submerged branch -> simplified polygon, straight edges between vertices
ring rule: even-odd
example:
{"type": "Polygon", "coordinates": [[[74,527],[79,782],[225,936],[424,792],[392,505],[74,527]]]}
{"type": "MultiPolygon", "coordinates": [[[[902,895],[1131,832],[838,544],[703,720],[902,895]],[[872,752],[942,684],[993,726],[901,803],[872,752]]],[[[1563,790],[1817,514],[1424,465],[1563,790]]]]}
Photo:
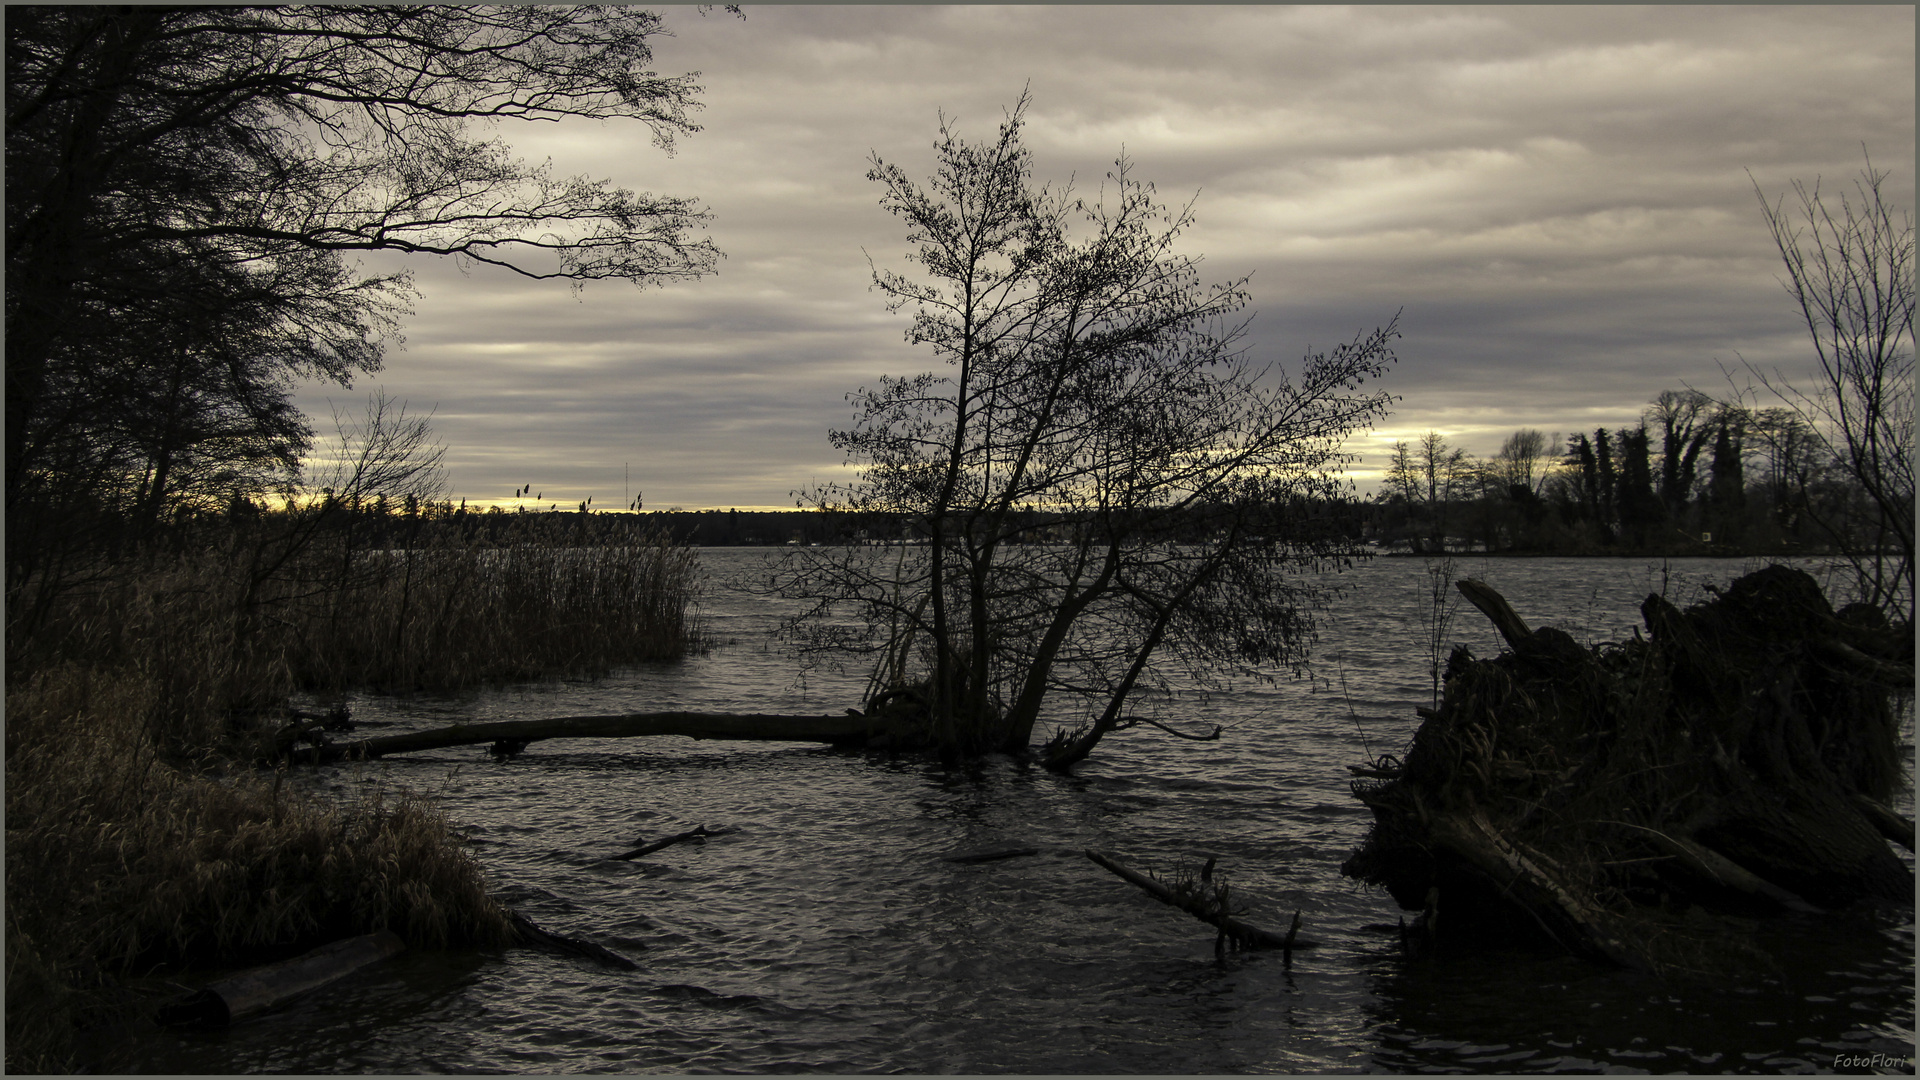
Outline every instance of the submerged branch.
{"type": "Polygon", "coordinates": [[[685,841],[704,843],[706,838],[729,835],[738,830],[728,826],[723,826],[715,830],[709,830],[702,824],[694,829],[671,835],[654,842],[612,857],[610,861],[627,861],[647,855],[685,841]]]}
{"type": "Polygon", "coordinates": [[[1143,717],[1126,717],[1116,727],[1116,731],[1139,724],[1147,724],[1179,738],[1195,741],[1217,741],[1221,736],[1225,728],[1216,724],[1210,734],[1200,735],[1180,731],[1159,722],[1143,717]]]}
{"type": "Polygon", "coordinates": [[[1287,950],[1313,948],[1314,943],[1297,939],[1298,916],[1286,934],[1277,934],[1244,922],[1195,898],[1183,897],[1165,883],[1145,874],[1135,871],[1108,855],[1088,849],[1084,852],[1090,860],[1146,892],[1163,903],[1176,907],[1217,928],[1224,934],[1249,948],[1267,948],[1287,950]]]}

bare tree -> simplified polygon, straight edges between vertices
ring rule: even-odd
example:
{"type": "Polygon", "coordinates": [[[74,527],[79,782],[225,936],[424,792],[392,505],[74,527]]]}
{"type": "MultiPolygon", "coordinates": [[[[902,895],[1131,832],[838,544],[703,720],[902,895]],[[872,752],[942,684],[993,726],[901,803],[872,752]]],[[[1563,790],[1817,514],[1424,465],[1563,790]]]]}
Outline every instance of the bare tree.
{"type": "Polygon", "coordinates": [[[443,463],[445,448],[431,430],[431,413],[409,415],[406,403],[388,398],[382,391],[368,397],[364,411],[357,417],[334,410],[335,437],[319,449],[307,466],[315,474],[306,486],[310,494],[335,499],[353,509],[380,499],[396,504],[433,502],[444,497],[447,486],[443,463]]]}
{"type": "Polygon", "coordinates": [[[931,741],[950,753],[1025,749],[1042,719],[1060,725],[1043,758],[1061,770],[1084,758],[1106,733],[1151,720],[1147,699],[1240,673],[1262,678],[1305,658],[1315,587],[1296,572],[1345,555],[1345,531],[1332,522],[1344,436],[1383,415],[1389,396],[1359,389],[1392,361],[1393,324],[1305,361],[1296,381],[1245,356],[1241,283],[1201,286],[1197,261],[1174,250],[1192,220],[1191,208],[1168,210],[1122,159],[1094,201],[1036,187],[1020,133],[1028,101],[1023,97],[990,143],[964,142],[942,121],[935,176],[925,188],[876,158],[871,177],[884,185],[883,205],[905,221],[920,275],[876,272],[876,287],[914,317],[907,340],[931,347],[947,373],[891,378],[855,395],[855,426],[833,436],[860,472],[856,483],[808,493],[806,504],[906,522],[918,546],[800,549],[779,586],[815,603],[794,627],[809,647],[866,653],[876,665],[869,711],[903,709],[924,717],[931,741]]]}
{"type": "Polygon", "coordinates": [[[1386,479],[1388,491],[1400,493],[1419,517],[1422,536],[1415,545],[1432,553],[1445,550],[1450,505],[1473,478],[1472,464],[1463,449],[1454,446],[1438,431],[1427,431],[1415,442],[1397,441],[1394,446],[1386,479]]]}
{"type": "Polygon", "coordinates": [[[1783,407],[1741,409],[1746,418],[1747,448],[1758,460],[1761,484],[1776,525],[1788,536],[1796,535],[1809,502],[1809,490],[1831,460],[1820,437],[1797,411],[1783,407]]]}
{"type": "Polygon", "coordinates": [[[1911,213],[1889,206],[1882,189],[1888,173],[1872,168],[1870,158],[1853,188],[1858,202],[1842,193],[1838,215],[1825,203],[1817,179],[1811,190],[1797,180],[1793,185],[1796,205],[1789,211],[1785,195],[1771,203],[1755,181],[1755,192],[1788,275],[1783,284],[1801,313],[1818,360],[1814,384],[1805,389],[1778,371],[1767,373],[1746,365],[1755,378],[1820,435],[1865,497],[1859,514],[1821,521],[1852,565],[1860,597],[1894,617],[1912,616],[1914,573],[1913,399],[1914,236],[1911,213]]]}
{"type": "Polygon", "coordinates": [[[1561,438],[1559,433],[1545,434],[1537,429],[1525,428],[1514,432],[1504,440],[1493,461],[1497,474],[1510,491],[1525,490],[1531,498],[1538,499],[1543,495],[1550,476],[1561,459],[1561,438]]]}

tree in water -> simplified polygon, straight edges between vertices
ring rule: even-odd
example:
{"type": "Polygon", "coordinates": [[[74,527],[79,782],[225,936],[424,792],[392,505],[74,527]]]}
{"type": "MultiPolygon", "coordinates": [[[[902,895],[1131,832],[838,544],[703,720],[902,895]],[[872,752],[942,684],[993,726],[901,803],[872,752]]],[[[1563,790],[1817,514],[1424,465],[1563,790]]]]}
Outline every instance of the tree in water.
{"type": "Polygon", "coordinates": [[[1105,734],[1140,723],[1174,684],[1205,686],[1239,673],[1262,677],[1305,659],[1317,586],[1300,572],[1350,557],[1339,515],[1343,439],[1386,413],[1390,395],[1360,389],[1393,362],[1394,322],[1303,363],[1297,381],[1246,356],[1243,281],[1202,286],[1197,260],[1174,250],[1193,219],[1191,206],[1169,209],[1122,158],[1095,199],[1036,185],[1021,133],[1028,102],[1024,95],[990,142],[966,142],[942,119],[935,174],[925,187],[876,155],[868,177],[883,186],[882,205],[906,223],[918,274],[878,271],[874,282],[894,310],[912,312],[907,341],[930,349],[946,370],[895,378],[853,394],[854,426],[831,436],[858,471],[856,481],[806,493],[804,505],[905,523],[914,544],[797,549],[777,586],[813,604],[792,626],[805,648],[866,653],[875,663],[867,711],[907,711],[924,718],[930,741],[948,755],[1025,750],[1042,720],[1060,725],[1042,759],[1059,770],[1085,758],[1105,734]]]}

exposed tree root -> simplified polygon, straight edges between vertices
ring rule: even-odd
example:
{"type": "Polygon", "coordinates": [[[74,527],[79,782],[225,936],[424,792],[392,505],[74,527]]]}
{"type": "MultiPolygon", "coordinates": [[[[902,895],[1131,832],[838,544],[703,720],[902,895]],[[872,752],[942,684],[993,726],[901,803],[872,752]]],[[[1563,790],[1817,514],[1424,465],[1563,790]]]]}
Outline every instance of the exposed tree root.
{"type": "Polygon", "coordinates": [[[1641,606],[1650,637],[1588,649],[1557,628],[1531,629],[1495,591],[1478,582],[1460,581],[1461,592],[1494,622],[1512,650],[1485,662],[1458,648],[1448,663],[1443,705],[1428,711],[1403,758],[1388,756],[1353,768],[1353,794],[1375,811],[1375,826],[1342,872],[1388,890],[1404,909],[1424,912],[1451,937],[1497,936],[1525,924],[1567,951],[1634,968],[1702,970],[1742,961],[1737,924],[1713,916],[1830,910],[1865,900],[1912,903],[1914,881],[1886,839],[1912,846],[1913,825],[1886,807],[1903,782],[1896,704],[1912,687],[1911,628],[1834,614],[1810,576],[1777,565],[1742,578],[1710,601],[1683,612],[1656,595],[1641,606]]]}

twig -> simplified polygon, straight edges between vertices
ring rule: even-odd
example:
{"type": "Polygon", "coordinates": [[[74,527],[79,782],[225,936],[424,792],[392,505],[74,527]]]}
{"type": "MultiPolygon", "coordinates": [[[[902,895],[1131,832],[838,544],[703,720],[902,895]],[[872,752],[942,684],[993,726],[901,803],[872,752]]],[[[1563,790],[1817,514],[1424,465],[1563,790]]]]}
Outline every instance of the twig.
{"type": "Polygon", "coordinates": [[[1211,733],[1206,735],[1196,735],[1180,731],[1158,722],[1144,717],[1130,716],[1122,719],[1115,730],[1140,724],[1147,724],[1177,737],[1194,741],[1213,741],[1219,739],[1224,729],[1217,724],[1211,733]]]}

